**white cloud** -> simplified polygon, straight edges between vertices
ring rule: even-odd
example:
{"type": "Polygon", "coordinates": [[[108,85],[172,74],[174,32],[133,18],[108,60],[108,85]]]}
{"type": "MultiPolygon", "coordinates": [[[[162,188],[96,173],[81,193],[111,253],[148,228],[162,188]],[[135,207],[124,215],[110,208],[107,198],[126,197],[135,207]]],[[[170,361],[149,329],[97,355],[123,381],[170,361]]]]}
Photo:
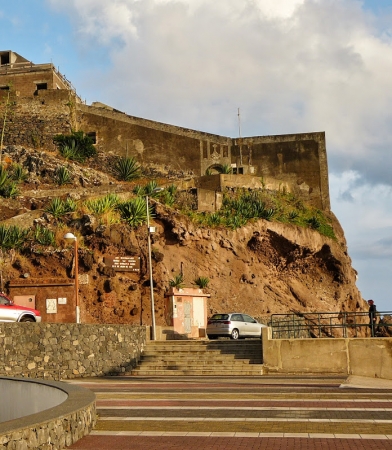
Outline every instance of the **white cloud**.
{"type": "MultiPolygon", "coordinates": [[[[352,0],[114,0],[46,0],[54,7],[65,12],[75,24],[79,46],[85,52],[96,53],[98,47],[105,49],[109,70],[101,73],[86,71],[84,80],[74,80],[91,101],[100,100],[130,114],[219,134],[234,136],[238,133],[237,108],[241,107],[242,135],[279,134],[326,130],[332,204],[334,211],[343,224],[349,244],[349,250],[363,267],[365,257],[391,258],[389,240],[391,233],[392,137],[392,21],[362,7],[363,2],[352,0]]],[[[370,278],[376,269],[376,264],[372,263],[372,269],[364,276],[370,278]]]]}

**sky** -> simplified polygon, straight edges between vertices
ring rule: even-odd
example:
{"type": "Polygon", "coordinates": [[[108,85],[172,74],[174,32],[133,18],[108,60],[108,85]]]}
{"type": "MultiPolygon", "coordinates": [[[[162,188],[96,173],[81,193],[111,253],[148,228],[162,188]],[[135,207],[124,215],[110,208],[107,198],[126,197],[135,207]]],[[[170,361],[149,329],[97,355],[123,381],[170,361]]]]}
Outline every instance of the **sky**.
{"type": "Polygon", "coordinates": [[[392,0],[61,0],[1,0],[0,5],[0,50],[13,50],[35,63],[52,62],[72,83],[80,96],[88,103],[100,101],[131,115],[202,131],[233,137],[239,134],[237,110],[241,110],[241,136],[254,136],[325,131],[326,135],[332,210],[343,226],[353,267],[358,271],[357,285],[364,299],[374,299],[379,311],[392,311],[392,0]]]}

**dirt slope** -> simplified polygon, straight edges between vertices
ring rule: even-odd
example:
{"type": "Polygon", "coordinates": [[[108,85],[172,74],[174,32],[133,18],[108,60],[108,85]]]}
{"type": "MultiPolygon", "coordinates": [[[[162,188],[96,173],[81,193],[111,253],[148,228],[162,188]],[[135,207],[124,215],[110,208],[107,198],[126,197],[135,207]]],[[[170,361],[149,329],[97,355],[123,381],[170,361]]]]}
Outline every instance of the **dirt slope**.
{"type": "MultiPolygon", "coordinates": [[[[356,275],[349,258],[343,232],[336,218],[331,214],[337,240],[323,237],[316,231],[287,224],[259,220],[237,230],[198,228],[186,217],[160,204],[156,204],[156,232],[153,236],[153,266],[157,325],[165,325],[164,296],[174,275],[183,272],[185,279],[185,285],[191,287],[195,277],[204,276],[210,279],[209,290],[211,297],[209,304],[210,312],[236,310],[245,312],[264,319],[272,313],[315,311],[366,311],[366,305],[355,285],[356,275]]],[[[71,229],[80,236],[82,244],[79,251],[80,273],[89,275],[89,284],[80,284],[81,314],[84,322],[132,323],[150,323],[149,279],[147,268],[147,231],[145,226],[132,231],[126,224],[105,225],[89,214],[69,217],[60,222],[53,219],[44,210],[50,199],[56,196],[69,197],[79,200],[111,192],[128,193],[132,187],[129,183],[118,183],[107,173],[85,166],[63,162],[56,154],[11,146],[6,152],[9,160],[23,165],[29,172],[29,177],[21,187],[22,195],[15,199],[0,199],[0,222],[28,227],[38,223],[57,231],[59,247],[37,251],[33,247],[28,254],[15,255],[12,266],[7,267],[5,279],[16,278],[27,272],[34,278],[68,277],[72,263],[72,254],[62,247],[61,237],[65,230],[71,229]],[[141,274],[115,272],[102,264],[104,255],[135,255],[141,257],[141,274]],[[53,174],[58,164],[67,164],[74,174],[73,184],[59,189],[53,183],[53,174]]],[[[109,166],[101,162],[100,167],[109,166]]]]}

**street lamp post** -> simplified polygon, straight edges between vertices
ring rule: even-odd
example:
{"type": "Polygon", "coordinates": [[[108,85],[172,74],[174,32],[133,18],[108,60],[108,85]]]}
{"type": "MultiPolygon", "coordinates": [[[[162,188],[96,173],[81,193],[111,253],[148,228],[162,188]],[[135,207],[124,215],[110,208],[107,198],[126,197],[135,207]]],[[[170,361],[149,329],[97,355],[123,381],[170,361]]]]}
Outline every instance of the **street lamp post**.
{"type": "Polygon", "coordinates": [[[72,233],[69,232],[64,235],[65,242],[74,243],[74,254],[75,264],[74,277],[75,283],[74,281],[75,289],[75,301],[76,319],[76,323],[80,324],[80,313],[79,300],[78,271],[79,273],[78,266],[78,242],[76,236],[72,233]]]}
{"type": "MultiPolygon", "coordinates": [[[[155,232],[155,227],[150,227],[149,199],[149,195],[146,195],[146,208],[147,228],[148,250],[149,278],[150,276],[150,289],[151,311],[151,340],[156,340],[155,310],[153,284],[152,260],[151,251],[151,233],[155,232]]],[[[152,193],[158,192],[163,190],[163,188],[155,188],[152,193]]]]}

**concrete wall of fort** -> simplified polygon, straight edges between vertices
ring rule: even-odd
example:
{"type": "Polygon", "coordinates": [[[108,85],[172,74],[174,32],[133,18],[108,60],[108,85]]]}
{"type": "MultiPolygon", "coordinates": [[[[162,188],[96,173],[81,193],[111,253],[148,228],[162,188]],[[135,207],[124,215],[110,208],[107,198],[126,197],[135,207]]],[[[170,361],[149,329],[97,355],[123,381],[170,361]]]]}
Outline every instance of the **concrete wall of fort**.
{"type": "MultiPolygon", "coordinates": [[[[32,145],[39,148],[54,149],[53,136],[59,133],[68,133],[73,129],[96,134],[96,146],[98,151],[109,152],[124,156],[134,156],[141,164],[154,167],[166,174],[170,170],[181,171],[196,176],[205,175],[207,170],[229,165],[233,167],[234,173],[269,179],[273,178],[283,185],[294,186],[297,195],[319,208],[326,210],[330,209],[328,182],[328,172],[324,133],[309,133],[274,136],[263,136],[234,139],[134,117],[103,105],[94,104],[90,106],[79,103],[71,91],[61,90],[40,91],[32,98],[13,97],[10,109],[9,121],[6,126],[4,144],[32,145]]],[[[0,114],[4,112],[4,91],[0,105],[0,114]]]]}
{"type": "Polygon", "coordinates": [[[0,323],[0,346],[3,350],[0,354],[0,376],[44,378],[51,379],[68,379],[80,377],[100,376],[118,374],[129,371],[137,365],[146,342],[146,328],[141,326],[120,325],[60,324],[36,323],[0,323]]]}

